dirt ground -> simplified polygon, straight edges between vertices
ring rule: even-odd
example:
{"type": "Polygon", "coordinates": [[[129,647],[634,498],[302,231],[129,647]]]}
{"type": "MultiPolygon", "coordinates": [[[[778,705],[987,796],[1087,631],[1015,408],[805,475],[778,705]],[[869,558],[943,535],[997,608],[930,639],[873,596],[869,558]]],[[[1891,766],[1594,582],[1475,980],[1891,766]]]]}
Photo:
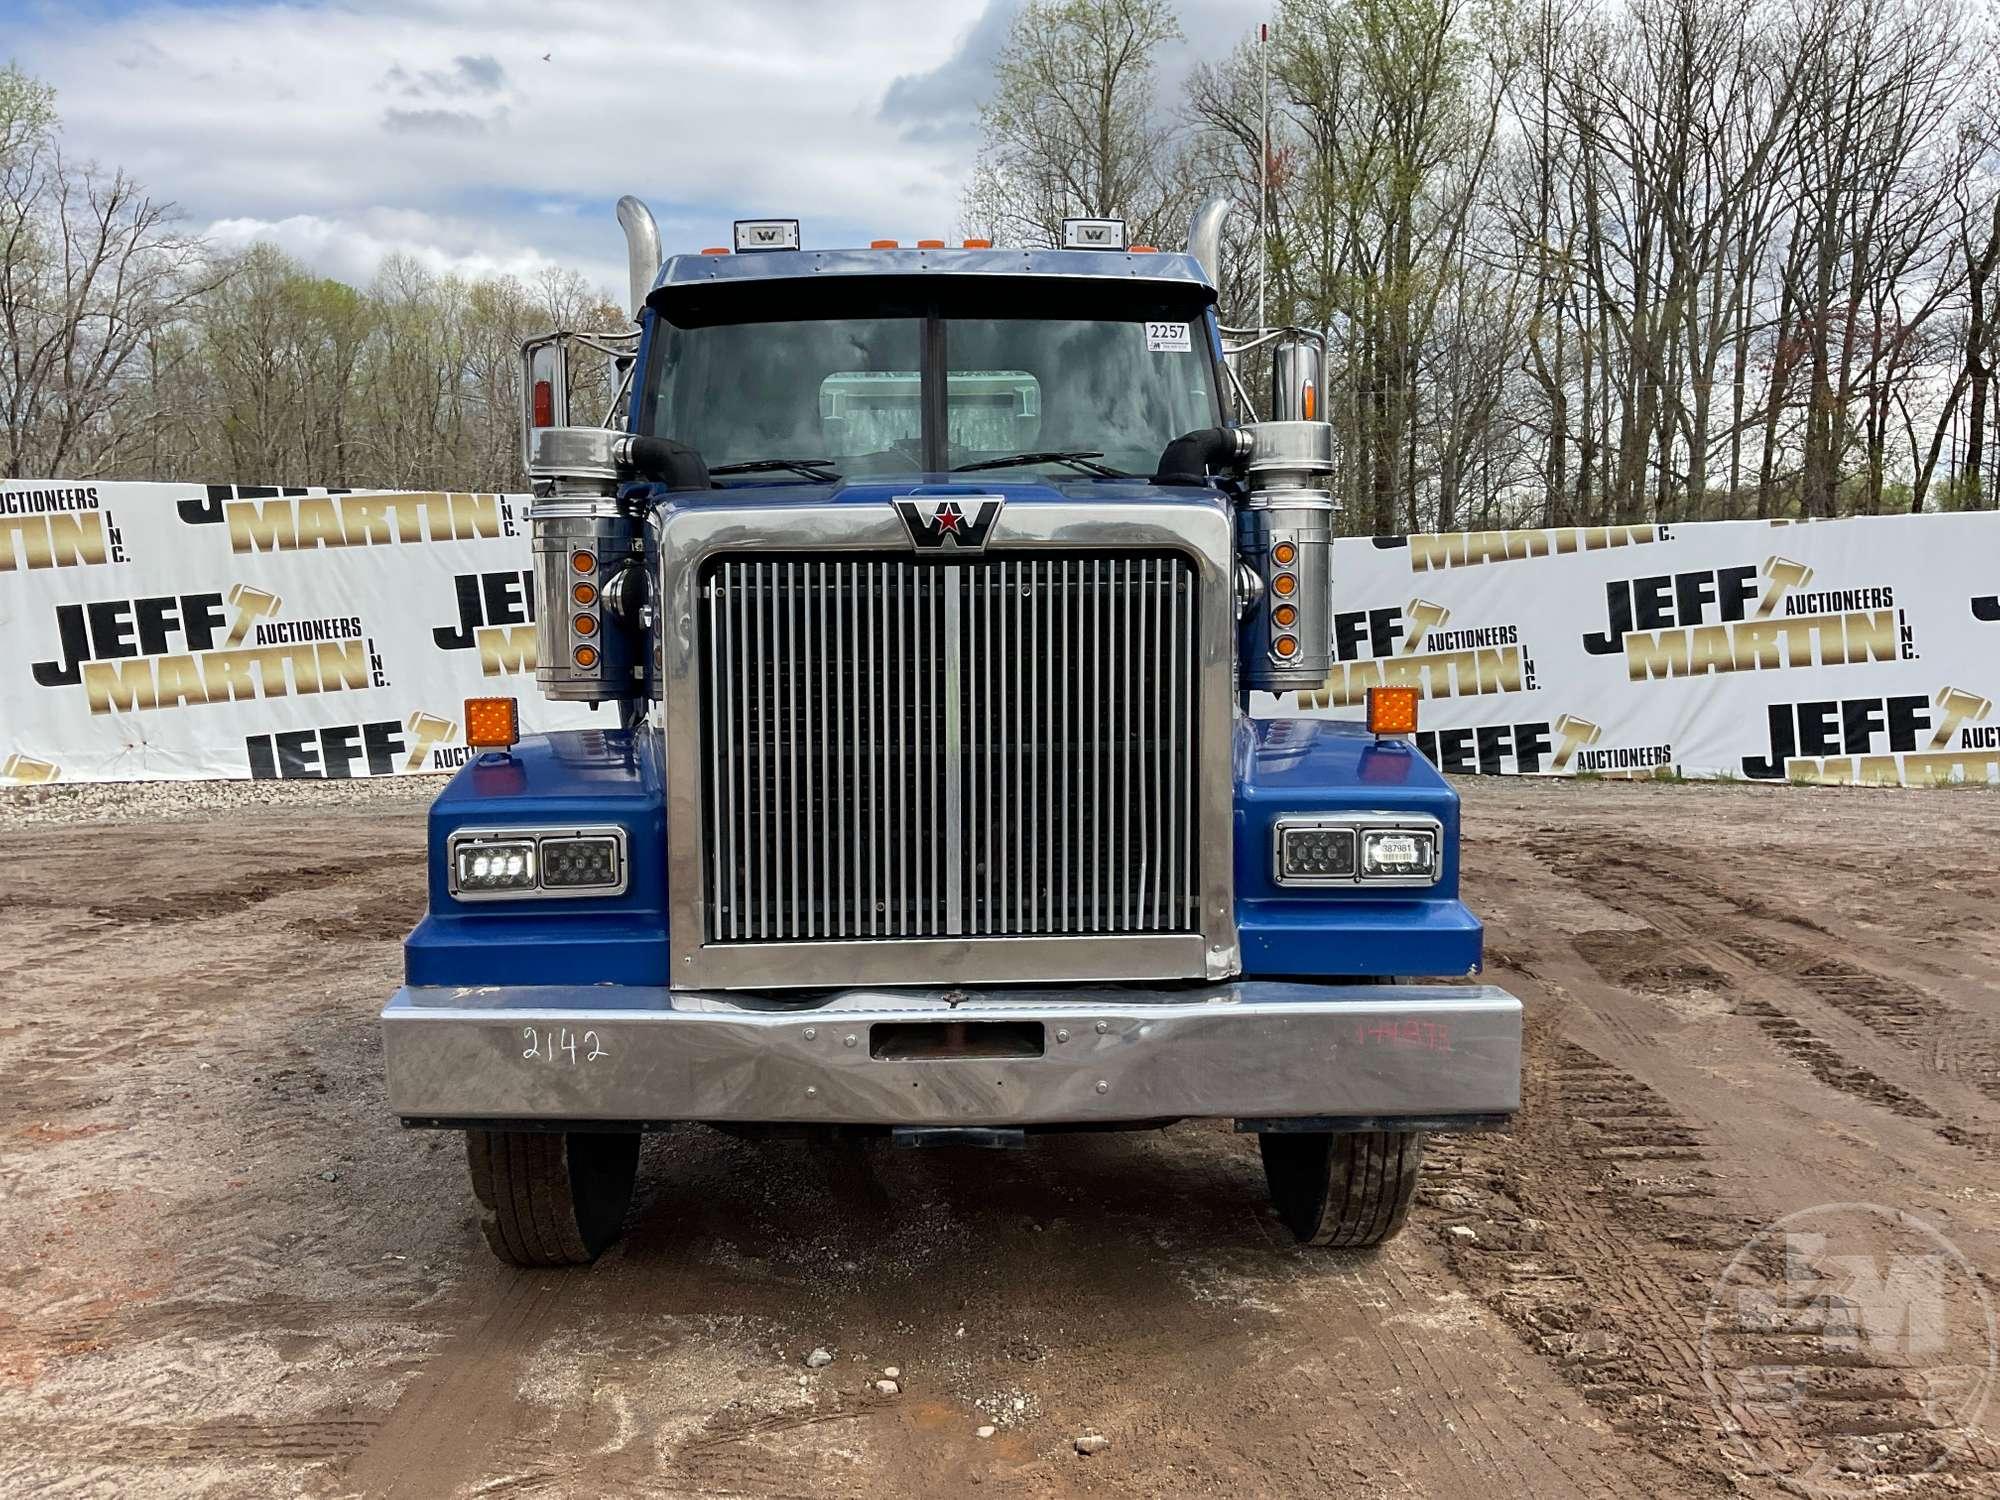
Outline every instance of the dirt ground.
{"type": "Polygon", "coordinates": [[[2000,1494],[2000,1391],[1967,1438],[1937,1416],[1987,1373],[1978,1297],[2000,1272],[2000,797],[1989,793],[1506,782],[1465,785],[1469,900],[1488,919],[1491,976],[1527,1002],[1525,1109],[1512,1136],[1438,1137],[1408,1231],[1375,1256],[1296,1250],[1268,1213],[1253,1141],[1217,1126],[1051,1139],[1009,1154],[749,1144],[695,1128],[649,1140],[626,1241],[587,1272],[523,1273],[493,1262],[477,1235],[460,1136],[402,1130],[383,1108],[376,1012],[398,979],[399,940],[420,905],[421,789],[310,788],[250,809],[97,789],[0,803],[0,1494],[211,1495],[1442,1495],[2000,1494]],[[1949,1243],[1929,1342],[1800,1337],[1764,1224],[1818,1204],[1882,1204],[1871,1253],[1918,1256],[1932,1234],[1949,1243]],[[1739,1401],[1735,1373],[1778,1364],[1796,1377],[1777,1407],[1739,1401]],[[1762,1322],[1717,1292],[1744,1279],[1775,1294],[1762,1322]]]}

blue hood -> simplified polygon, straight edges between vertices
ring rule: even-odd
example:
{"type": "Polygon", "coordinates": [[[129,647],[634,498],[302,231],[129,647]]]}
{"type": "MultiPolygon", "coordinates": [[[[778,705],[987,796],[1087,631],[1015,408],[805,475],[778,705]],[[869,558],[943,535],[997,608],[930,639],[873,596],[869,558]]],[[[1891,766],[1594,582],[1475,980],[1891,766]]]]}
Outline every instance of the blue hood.
{"type": "Polygon", "coordinates": [[[714,489],[674,491],[650,482],[630,484],[623,491],[626,497],[672,504],[675,508],[766,503],[779,507],[845,504],[884,505],[910,495],[1002,496],[1009,502],[1037,502],[1112,506],[1122,503],[1183,503],[1213,506],[1222,496],[1216,489],[1155,485],[1148,478],[1098,479],[1080,475],[1069,478],[1024,477],[1003,471],[873,476],[821,484],[780,477],[728,481],[714,489]]]}

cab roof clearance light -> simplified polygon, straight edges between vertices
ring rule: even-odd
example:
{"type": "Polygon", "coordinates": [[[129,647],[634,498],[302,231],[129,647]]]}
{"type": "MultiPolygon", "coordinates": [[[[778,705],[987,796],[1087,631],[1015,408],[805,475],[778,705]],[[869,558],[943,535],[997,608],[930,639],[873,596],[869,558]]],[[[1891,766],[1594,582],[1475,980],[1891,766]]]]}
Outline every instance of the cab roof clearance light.
{"type": "Polygon", "coordinates": [[[1127,248],[1125,220],[1109,218],[1070,218],[1062,221],[1062,249],[1111,250],[1121,251],[1127,248]]]}
{"type": "Polygon", "coordinates": [[[801,248],[800,221],[794,218],[738,220],[734,222],[733,243],[738,253],[796,250],[801,248]]]}

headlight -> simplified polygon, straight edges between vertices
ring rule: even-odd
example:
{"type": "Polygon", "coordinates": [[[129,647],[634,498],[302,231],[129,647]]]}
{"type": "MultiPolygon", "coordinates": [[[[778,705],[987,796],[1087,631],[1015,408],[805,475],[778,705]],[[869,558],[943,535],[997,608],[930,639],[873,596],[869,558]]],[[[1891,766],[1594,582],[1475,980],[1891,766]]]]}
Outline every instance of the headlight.
{"type": "Polygon", "coordinates": [[[1430,886],[1441,877],[1442,826],[1435,818],[1376,812],[1280,817],[1274,827],[1273,875],[1277,885],[1291,887],[1430,886]]]}
{"type": "Polygon", "coordinates": [[[613,836],[591,835],[542,839],[540,847],[542,862],[542,883],[545,887],[571,889],[609,887],[618,884],[620,872],[619,841],[613,836]]]}
{"type": "Polygon", "coordinates": [[[1278,879],[1285,883],[1309,884],[1331,882],[1348,883],[1354,878],[1355,834],[1353,828],[1302,823],[1279,827],[1278,879]]]}
{"type": "Polygon", "coordinates": [[[1364,880],[1391,879],[1435,879],[1437,870],[1437,835],[1421,829],[1364,829],[1361,835],[1361,875],[1364,880]]]}
{"type": "Polygon", "coordinates": [[[459,843],[455,848],[456,888],[465,893],[491,893],[534,889],[537,882],[535,844],[533,840],[479,840],[459,843]]]}
{"type": "Polygon", "coordinates": [[[452,895],[464,901],[620,895],[627,887],[626,835],[623,829],[562,827],[550,829],[459,829],[451,835],[449,846],[452,895]]]}

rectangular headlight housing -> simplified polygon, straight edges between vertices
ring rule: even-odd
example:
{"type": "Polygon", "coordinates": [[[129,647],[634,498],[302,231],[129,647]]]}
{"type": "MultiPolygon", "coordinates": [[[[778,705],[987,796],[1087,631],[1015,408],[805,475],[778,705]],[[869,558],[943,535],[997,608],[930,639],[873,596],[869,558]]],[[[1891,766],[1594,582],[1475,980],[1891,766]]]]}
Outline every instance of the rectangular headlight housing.
{"type": "Polygon", "coordinates": [[[1407,828],[1370,828],[1361,831],[1361,877],[1363,881],[1395,880],[1416,883],[1434,883],[1438,873],[1437,834],[1431,830],[1407,828]]]}
{"type": "Polygon", "coordinates": [[[460,901],[597,897],[621,895],[629,885],[626,832],[620,827],[563,827],[540,829],[457,829],[450,837],[448,849],[451,894],[460,901]]]}
{"type": "Polygon", "coordinates": [[[600,889],[616,886],[620,883],[621,863],[619,840],[614,836],[594,834],[545,838],[540,843],[542,885],[551,889],[600,889]]]}
{"type": "Polygon", "coordinates": [[[1429,887],[1441,877],[1442,826],[1435,817],[1380,812],[1284,816],[1275,822],[1273,838],[1273,879],[1285,887],[1429,887]]]}
{"type": "Polygon", "coordinates": [[[456,889],[463,894],[499,894],[533,890],[537,883],[536,846],[533,839],[494,839],[467,840],[456,844],[453,851],[453,866],[456,889]]]}
{"type": "Polygon", "coordinates": [[[1313,822],[1299,822],[1280,826],[1278,833],[1278,879],[1287,884],[1349,883],[1354,879],[1356,838],[1353,827],[1313,822]]]}

